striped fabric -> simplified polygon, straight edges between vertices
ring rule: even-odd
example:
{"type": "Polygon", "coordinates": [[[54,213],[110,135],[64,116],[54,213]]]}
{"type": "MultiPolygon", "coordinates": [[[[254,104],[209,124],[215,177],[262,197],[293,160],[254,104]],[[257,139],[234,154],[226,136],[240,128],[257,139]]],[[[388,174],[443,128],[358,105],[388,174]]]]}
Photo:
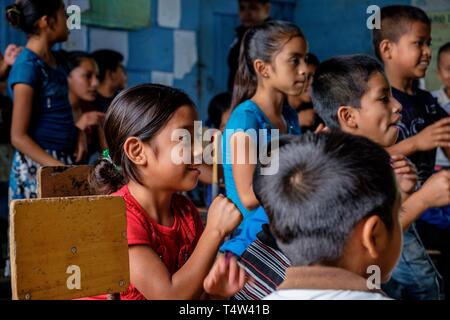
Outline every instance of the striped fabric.
{"type": "Polygon", "coordinates": [[[275,291],[278,286],[284,281],[286,269],[291,265],[287,257],[280,251],[268,245],[260,240],[257,240],[249,246],[239,260],[239,264],[245,269],[247,275],[250,279],[242,290],[238,294],[234,296],[232,300],[261,300],[275,291]]]}

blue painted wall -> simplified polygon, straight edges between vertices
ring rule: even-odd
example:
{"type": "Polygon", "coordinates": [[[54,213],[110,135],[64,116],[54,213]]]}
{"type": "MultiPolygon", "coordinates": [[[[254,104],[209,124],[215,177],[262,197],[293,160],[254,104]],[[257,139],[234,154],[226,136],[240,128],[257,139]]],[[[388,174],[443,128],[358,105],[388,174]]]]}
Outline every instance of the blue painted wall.
{"type": "Polygon", "coordinates": [[[370,5],[377,5],[381,7],[394,4],[411,4],[411,0],[299,0],[297,3],[295,19],[297,24],[301,27],[307,36],[310,47],[310,51],[316,54],[322,60],[329,58],[336,55],[362,53],[373,54],[371,32],[366,25],[370,15],[366,13],[367,9],[370,5]]]}
{"type": "MultiPolygon", "coordinates": [[[[411,0],[296,0],[294,19],[302,28],[307,35],[310,45],[310,50],[318,55],[321,60],[334,55],[357,53],[372,53],[371,38],[371,32],[366,27],[366,21],[368,17],[366,10],[369,5],[375,4],[382,6],[395,3],[402,4],[409,4],[411,0]]],[[[199,62],[183,80],[174,80],[174,86],[185,89],[198,105],[201,118],[205,119],[208,100],[215,94],[223,90],[225,74],[226,60],[221,63],[218,59],[223,60],[229,45],[223,42],[217,49],[217,38],[223,38],[227,40],[234,38],[234,30],[229,30],[229,22],[218,31],[217,24],[207,16],[205,1],[212,3],[219,2],[221,7],[226,6],[231,7],[227,11],[233,10],[237,14],[237,0],[182,0],[182,16],[180,29],[193,31],[197,32],[199,62]],[[215,79],[217,86],[210,90],[211,82],[208,78],[215,79]],[[211,37],[206,36],[210,33],[204,29],[213,30],[211,37]]],[[[151,27],[128,33],[129,43],[129,61],[127,66],[130,85],[151,81],[151,70],[173,72],[174,68],[174,30],[169,28],[162,28],[157,25],[157,0],[152,0],[151,15],[151,27]]],[[[13,42],[23,44],[26,38],[8,26],[4,19],[4,7],[13,0],[0,0],[0,49],[4,50],[6,44],[13,42]]],[[[210,14],[216,17],[220,11],[216,8],[212,8],[210,14]]],[[[289,2],[294,0],[272,0],[279,2],[285,1],[289,2]]],[[[238,20],[231,16],[227,21],[238,20]]]]}

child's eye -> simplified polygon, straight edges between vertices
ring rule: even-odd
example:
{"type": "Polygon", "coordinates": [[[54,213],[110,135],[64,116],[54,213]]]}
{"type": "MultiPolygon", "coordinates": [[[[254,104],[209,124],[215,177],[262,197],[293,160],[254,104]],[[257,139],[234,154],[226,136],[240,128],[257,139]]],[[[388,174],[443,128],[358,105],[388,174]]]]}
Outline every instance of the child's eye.
{"type": "Polygon", "coordinates": [[[390,98],[386,96],[380,99],[383,103],[387,104],[388,102],[389,104],[390,98]]]}

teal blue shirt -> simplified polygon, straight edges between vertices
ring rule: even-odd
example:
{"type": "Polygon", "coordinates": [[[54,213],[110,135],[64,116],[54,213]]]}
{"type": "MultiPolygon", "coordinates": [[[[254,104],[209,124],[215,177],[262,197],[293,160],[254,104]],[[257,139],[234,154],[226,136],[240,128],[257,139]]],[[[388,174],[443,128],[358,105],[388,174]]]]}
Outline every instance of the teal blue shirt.
{"type": "MultiPolygon", "coordinates": [[[[223,139],[223,164],[227,197],[235,203],[243,215],[244,219],[241,224],[233,234],[232,238],[221,247],[221,252],[231,252],[237,256],[241,256],[250,244],[256,240],[256,236],[262,229],[262,225],[268,223],[268,218],[262,206],[250,211],[246,209],[239,198],[232,172],[232,167],[230,141],[233,134],[240,131],[245,132],[252,129],[258,134],[256,143],[264,141],[265,145],[272,140],[271,130],[275,129],[268,118],[256,104],[249,99],[238,106],[231,115],[224,132],[223,139]]],[[[301,131],[297,114],[291,107],[286,106],[283,110],[283,115],[288,127],[288,134],[293,135],[300,135],[301,131]]],[[[258,144],[258,151],[260,146],[258,144]]]]}

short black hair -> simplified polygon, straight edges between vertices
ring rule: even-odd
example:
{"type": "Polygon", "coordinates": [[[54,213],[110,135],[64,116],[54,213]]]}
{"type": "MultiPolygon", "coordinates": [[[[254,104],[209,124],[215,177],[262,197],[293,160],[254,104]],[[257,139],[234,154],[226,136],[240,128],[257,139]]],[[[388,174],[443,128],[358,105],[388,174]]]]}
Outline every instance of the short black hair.
{"type": "Polygon", "coordinates": [[[385,76],[383,66],[375,59],[367,55],[357,54],[359,55],[338,56],[325,61],[319,65],[316,71],[312,85],[312,99],[314,107],[319,115],[330,129],[340,129],[337,115],[338,109],[342,106],[351,106],[356,108],[360,108],[361,99],[367,91],[367,84],[373,74],[380,73],[385,76]]]}
{"type": "Polygon", "coordinates": [[[116,71],[120,67],[124,60],[124,58],[122,54],[116,51],[112,50],[108,50],[99,50],[92,53],[92,55],[96,61],[99,68],[99,80],[101,83],[105,79],[107,71],[116,71]]]}
{"type": "Polygon", "coordinates": [[[440,65],[440,62],[442,54],[446,53],[450,53],[450,42],[448,42],[441,47],[440,48],[438,52],[438,58],[437,56],[438,66],[440,65]]]}
{"type": "Polygon", "coordinates": [[[402,36],[408,32],[412,23],[417,22],[422,22],[431,27],[431,21],[425,11],[417,7],[406,5],[393,5],[384,7],[381,10],[381,29],[373,29],[373,44],[376,55],[381,61],[382,59],[379,46],[383,40],[389,40],[396,43],[402,36]]]}
{"type": "Polygon", "coordinates": [[[230,92],[225,92],[215,96],[211,101],[208,107],[208,117],[211,124],[214,129],[219,129],[222,119],[222,115],[231,108],[232,96],[230,92]]]}
{"type": "Polygon", "coordinates": [[[86,52],[82,51],[72,51],[66,53],[68,70],[69,73],[80,66],[84,59],[92,59],[95,61],[94,57],[90,54],[86,52]]]}
{"type": "Polygon", "coordinates": [[[391,167],[389,154],[380,146],[366,138],[347,134],[340,131],[318,134],[308,133],[298,138],[289,140],[279,147],[279,172],[272,176],[260,175],[262,165],[257,166],[254,179],[254,190],[268,215],[272,232],[280,248],[286,255],[294,266],[334,263],[340,258],[355,226],[364,218],[375,215],[379,216],[389,230],[394,227],[393,212],[399,198],[395,177],[391,167]]]}
{"type": "Polygon", "coordinates": [[[319,66],[320,62],[319,58],[314,54],[312,53],[307,53],[305,57],[305,61],[307,65],[319,66]]]}

